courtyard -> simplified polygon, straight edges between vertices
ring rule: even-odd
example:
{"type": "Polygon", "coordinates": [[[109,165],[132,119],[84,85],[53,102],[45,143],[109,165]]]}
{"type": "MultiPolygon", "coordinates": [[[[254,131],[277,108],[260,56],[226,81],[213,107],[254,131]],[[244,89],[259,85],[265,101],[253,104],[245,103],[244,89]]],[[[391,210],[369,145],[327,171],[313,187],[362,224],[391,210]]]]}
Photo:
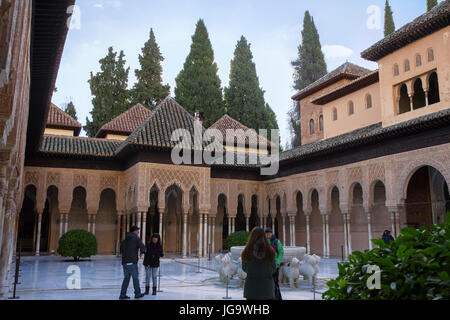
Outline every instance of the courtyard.
{"type": "MultiPolygon", "coordinates": [[[[123,277],[121,258],[113,256],[96,256],[89,260],[78,262],[74,262],[58,256],[47,256],[35,257],[28,256],[22,258],[20,266],[20,282],[17,286],[17,295],[22,300],[117,300],[118,298],[123,277]],[[72,266],[78,266],[80,271],[81,289],[68,289],[67,283],[69,278],[74,274],[67,269],[72,266]]],[[[226,295],[226,286],[220,282],[213,258],[200,260],[200,264],[197,258],[183,259],[177,255],[172,255],[161,260],[160,292],[155,296],[149,295],[144,297],[143,300],[222,300],[226,295]]],[[[281,286],[283,300],[321,300],[321,294],[327,290],[325,282],[338,276],[337,259],[323,259],[320,263],[320,271],[314,294],[314,288],[300,278],[300,288],[292,289],[287,286],[281,286]]],[[[243,300],[243,289],[239,288],[238,279],[230,280],[228,295],[233,300],[243,300]]],[[[141,260],[139,266],[139,272],[141,289],[145,288],[145,271],[141,260]]],[[[134,293],[131,281],[127,295],[133,297],[134,293]]],[[[12,297],[12,286],[10,294],[12,297]]]]}

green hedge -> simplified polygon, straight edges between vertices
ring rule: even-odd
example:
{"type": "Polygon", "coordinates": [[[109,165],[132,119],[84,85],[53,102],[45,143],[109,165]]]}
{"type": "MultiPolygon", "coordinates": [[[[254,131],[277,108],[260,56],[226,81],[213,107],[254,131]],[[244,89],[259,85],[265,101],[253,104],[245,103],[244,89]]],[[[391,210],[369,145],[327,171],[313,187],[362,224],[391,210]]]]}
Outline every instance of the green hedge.
{"type": "Polygon", "coordinates": [[[349,256],[349,261],[339,265],[339,276],[334,280],[328,282],[329,290],[323,294],[323,299],[330,300],[357,300],[361,299],[374,300],[397,300],[401,299],[414,300],[433,300],[450,299],[450,214],[447,214],[447,223],[432,226],[430,230],[424,227],[418,230],[411,228],[406,228],[401,231],[401,235],[387,246],[382,239],[375,239],[371,241],[379,247],[370,251],[356,252],[349,256]],[[381,289],[368,290],[367,281],[372,274],[365,273],[369,265],[374,265],[379,267],[381,271],[381,289]]]}
{"type": "Polygon", "coordinates": [[[238,246],[246,246],[247,243],[250,235],[250,232],[243,231],[239,231],[231,234],[227,237],[226,242],[226,247],[229,251],[231,247],[238,246]]]}
{"type": "Polygon", "coordinates": [[[89,258],[89,257],[97,254],[98,246],[96,237],[91,233],[84,230],[73,230],[66,233],[59,239],[59,243],[57,251],[61,256],[66,257],[73,257],[74,261],[78,261],[82,258],[89,258]]]}

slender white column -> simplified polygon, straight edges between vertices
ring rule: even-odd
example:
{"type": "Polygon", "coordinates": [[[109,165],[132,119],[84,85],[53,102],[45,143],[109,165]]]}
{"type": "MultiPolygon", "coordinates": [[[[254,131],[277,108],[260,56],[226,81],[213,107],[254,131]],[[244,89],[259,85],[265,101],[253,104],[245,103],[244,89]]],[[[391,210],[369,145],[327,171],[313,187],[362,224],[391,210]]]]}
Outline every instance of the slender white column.
{"type": "Polygon", "coordinates": [[[285,217],[283,214],[282,218],[282,222],[283,226],[282,224],[283,240],[283,245],[286,245],[286,234],[285,221],[285,217]]]}
{"type": "Polygon", "coordinates": [[[68,228],[69,214],[65,214],[65,229],[64,233],[67,233],[68,232],[68,228]]]}
{"type": "Polygon", "coordinates": [[[91,232],[91,216],[92,215],[88,214],[88,230],[86,231],[91,232]]]}
{"type": "Polygon", "coordinates": [[[236,218],[234,217],[231,218],[232,224],[232,233],[235,233],[235,222],[236,218]]]}
{"type": "Polygon", "coordinates": [[[187,223],[188,215],[186,212],[183,216],[183,259],[186,259],[187,257],[187,223]]]}
{"type": "Polygon", "coordinates": [[[246,217],[246,231],[249,232],[250,224],[249,220],[251,219],[248,217],[246,217]]]}
{"type": "Polygon", "coordinates": [[[198,254],[201,258],[203,250],[202,244],[203,246],[203,214],[201,213],[199,213],[199,231],[198,248],[198,254]]]}
{"type": "MultiPolygon", "coordinates": [[[[164,209],[160,209],[159,218],[159,230],[160,238],[163,239],[164,239],[163,236],[163,213],[164,209]]],[[[165,245],[165,243],[162,244],[165,245]]]]}
{"type": "Polygon", "coordinates": [[[352,248],[351,231],[351,215],[349,214],[347,214],[347,219],[348,237],[348,254],[351,254],[352,252],[352,248]]]}
{"type": "Polygon", "coordinates": [[[147,212],[142,212],[142,240],[146,245],[146,241],[147,225],[147,212]]]}
{"type": "Polygon", "coordinates": [[[61,238],[63,233],[64,216],[64,215],[65,214],[60,213],[59,224],[59,238],[61,238]]]}
{"type": "Polygon", "coordinates": [[[207,256],[208,242],[207,243],[208,237],[208,215],[206,214],[205,213],[203,218],[204,222],[204,226],[203,243],[204,241],[203,248],[203,257],[205,257],[207,256]]]}
{"type": "Polygon", "coordinates": [[[343,219],[344,235],[344,255],[346,259],[348,256],[348,240],[347,223],[347,213],[343,212],[342,215],[343,219]]]}
{"type": "Polygon", "coordinates": [[[92,215],[92,234],[95,235],[96,229],[96,215],[92,215]]]}
{"type": "Polygon", "coordinates": [[[120,213],[117,217],[116,232],[116,249],[115,247],[116,256],[119,256],[120,254],[120,240],[121,232],[120,234],[121,226],[121,216],[120,213]]]}
{"type": "Polygon", "coordinates": [[[122,227],[122,235],[121,239],[123,240],[125,239],[126,229],[126,214],[125,216],[124,214],[120,216],[120,220],[122,227]]]}
{"type": "Polygon", "coordinates": [[[391,211],[391,227],[392,229],[391,234],[395,235],[396,234],[395,231],[395,212],[393,211],[391,211]]]}
{"type": "Polygon", "coordinates": [[[141,215],[142,215],[141,212],[137,212],[135,215],[137,220],[136,226],[139,228],[140,236],[141,242],[142,240],[142,232],[141,215]]]}
{"type": "Polygon", "coordinates": [[[293,242],[293,246],[296,246],[297,245],[296,240],[296,216],[294,216],[296,215],[292,216],[292,232],[293,242]]]}
{"type": "Polygon", "coordinates": [[[38,224],[37,229],[36,246],[36,251],[35,255],[38,256],[40,255],[40,247],[41,233],[42,217],[42,213],[38,213],[38,224]]]}
{"type": "Polygon", "coordinates": [[[307,244],[307,253],[310,254],[311,250],[310,240],[310,236],[309,219],[310,217],[308,215],[304,218],[306,218],[306,228],[307,244]]]}
{"type": "Polygon", "coordinates": [[[400,234],[400,212],[398,211],[397,210],[395,214],[396,224],[396,228],[395,233],[397,239],[400,234]]]}
{"type": "Polygon", "coordinates": [[[208,217],[208,242],[207,240],[208,248],[207,253],[209,254],[212,250],[211,244],[212,236],[212,217],[208,217]]]}
{"type": "Polygon", "coordinates": [[[228,234],[229,236],[232,232],[232,219],[230,216],[228,219],[228,234]]]}
{"type": "Polygon", "coordinates": [[[323,255],[325,258],[327,253],[326,246],[326,230],[325,219],[325,215],[322,215],[322,232],[323,240],[322,238],[323,244],[323,255]]]}
{"type": "Polygon", "coordinates": [[[188,215],[188,253],[189,257],[191,255],[192,245],[191,241],[192,241],[191,237],[192,221],[192,214],[190,215],[188,215]]]}
{"type": "Polygon", "coordinates": [[[293,233],[293,229],[292,216],[289,216],[289,223],[290,239],[290,246],[294,246],[293,233]]]}
{"type": "Polygon", "coordinates": [[[373,249],[372,240],[371,242],[372,236],[372,230],[371,219],[371,215],[370,211],[367,212],[368,228],[368,236],[369,246],[369,250],[371,250],[373,249]]]}
{"type": "Polygon", "coordinates": [[[326,240],[326,258],[330,258],[330,245],[329,241],[330,237],[329,230],[329,215],[326,215],[325,218],[325,222],[326,240]]]}
{"type": "Polygon", "coordinates": [[[212,254],[216,253],[215,252],[215,217],[213,217],[211,218],[212,230],[212,254]]]}

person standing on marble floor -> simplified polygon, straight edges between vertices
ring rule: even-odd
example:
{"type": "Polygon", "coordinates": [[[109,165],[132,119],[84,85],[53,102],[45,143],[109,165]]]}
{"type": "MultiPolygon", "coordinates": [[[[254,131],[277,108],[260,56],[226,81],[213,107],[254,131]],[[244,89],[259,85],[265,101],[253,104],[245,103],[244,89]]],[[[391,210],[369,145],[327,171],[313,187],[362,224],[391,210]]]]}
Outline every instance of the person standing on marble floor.
{"type": "Polygon", "coordinates": [[[129,233],[126,234],[126,238],[121,243],[120,249],[122,256],[122,262],[124,274],[124,279],[122,285],[119,300],[127,300],[131,298],[126,295],[130,280],[130,278],[133,278],[133,283],[135,294],[135,299],[140,299],[145,295],[141,293],[139,281],[138,267],[139,255],[139,249],[142,253],[146,253],[146,247],[142,242],[139,237],[139,228],[135,226],[132,226],[129,233]]]}
{"type": "Polygon", "coordinates": [[[146,272],[146,288],[145,295],[149,295],[150,285],[150,277],[152,278],[153,284],[152,291],[152,295],[156,295],[157,289],[157,272],[160,265],[160,258],[164,256],[161,243],[160,235],[156,233],[153,234],[149,243],[147,243],[147,251],[146,251],[143,264],[144,264],[146,272]]]}

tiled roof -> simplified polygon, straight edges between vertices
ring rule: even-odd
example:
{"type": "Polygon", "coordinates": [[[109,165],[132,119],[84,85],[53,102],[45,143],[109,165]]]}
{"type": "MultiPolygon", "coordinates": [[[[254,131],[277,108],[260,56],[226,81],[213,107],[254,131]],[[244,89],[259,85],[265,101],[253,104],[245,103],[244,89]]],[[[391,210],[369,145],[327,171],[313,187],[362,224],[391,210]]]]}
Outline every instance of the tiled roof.
{"type": "Polygon", "coordinates": [[[129,135],[140,126],[149,115],[150,115],[151,111],[142,105],[138,104],[122,114],[112,120],[108,123],[101,127],[101,128],[96,135],[97,138],[103,138],[109,133],[116,134],[129,135]]]}
{"type": "Polygon", "coordinates": [[[346,78],[352,80],[358,78],[367,74],[371,72],[370,70],[364,68],[348,62],[347,62],[342,65],[336,69],[324,76],[302,90],[292,97],[293,100],[299,100],[304,98],[332,84],[333,83],[346,78]]]}
{"type": "Polygon", "coordinates": [[[114,152],[120,144],[120,142],[103,139],[90,138],[78,137],[56,136],[44,135],[42,143],[40,148],[40,152],[47,153],[64,155],[98,157],[110,157],[114,155],[114,152]]]}
{"type": "Polygon", "coordinates": [[[81,124],[65,112],[60,109],[55,105],[51,103],[49,110],[47,122],[46,127],[50,128],[67,129],[74,130],[75,136],[78,136],[81,130],[81,124]]]}
{"type": "MultiPolygon", "coordinates": [[[[224,116],[211,126],[209,129],[216,129],[221,132],[224,139],[224,146],[226,143],[226,132],[228,129],[235,130],[242,130],[245,132],[250,129],[238,121],[234,119],[228,115],[224,115],[224,116]]],[[[272,146],[268,140],[256,133],[254,138],[258,141],[265,141],[267,147],[272,146]]],[[[245,136],[245,143],[247,147],[249,144],[249,136],[245,136]]],[[[237,143],[237,138],[235,138],[235,143],[237,143]]],[[[249,134],[253,133],[250,130],[249,134]]],[[[270,132],[267,133],[270,134],[270,132]]]]}
{"type": "MultiPolygon", "coordinates": [[[[172,98],[168,97],[154,110],[150,114],[144,122],[123,142],[116,152],[117,154],[128,145],[136,145],[149,146],[163,148],[173,148],[176,144],[171,141],[172,133],[177,129],[186,129],[194,138],[194,117],[190,114],[172,98]]],[[[206,130],[202,126],[202,131],[206,130]]]]}
{"type": "Polygon", "coordinates": [[[313,99],[311,102],[315,104],[322,105],[333,101],[351,93],[371,85],[375,83],[379,82],[379,70],[376,70],[351,82],[344,84],[313,99]]]}
{"type": "Polygon", "coordinates": [[[420,117],[391,126],[383,128],[381,123],[362,128],[346,134],[304,145],[294,149],[284,152],[280,154],[280,161],[293,160],[307,158],[310,156],[328,153],[359,145],[363,145],[370,142],[391,138],[394,136],[419,131],[428,126],[434,127],[441,123],[450,124],[450,108],[446,110],[420,117]]]}
{"type": "Polygon", "coordinates": [[[365,59],[373,61],[377,61],[389,54],[415,41],[450,25],[450,0],[444,0],[430,11],[422,15],[393,33],[383,39],[368,49],[362,52],[361,56],[365,59]]]}

